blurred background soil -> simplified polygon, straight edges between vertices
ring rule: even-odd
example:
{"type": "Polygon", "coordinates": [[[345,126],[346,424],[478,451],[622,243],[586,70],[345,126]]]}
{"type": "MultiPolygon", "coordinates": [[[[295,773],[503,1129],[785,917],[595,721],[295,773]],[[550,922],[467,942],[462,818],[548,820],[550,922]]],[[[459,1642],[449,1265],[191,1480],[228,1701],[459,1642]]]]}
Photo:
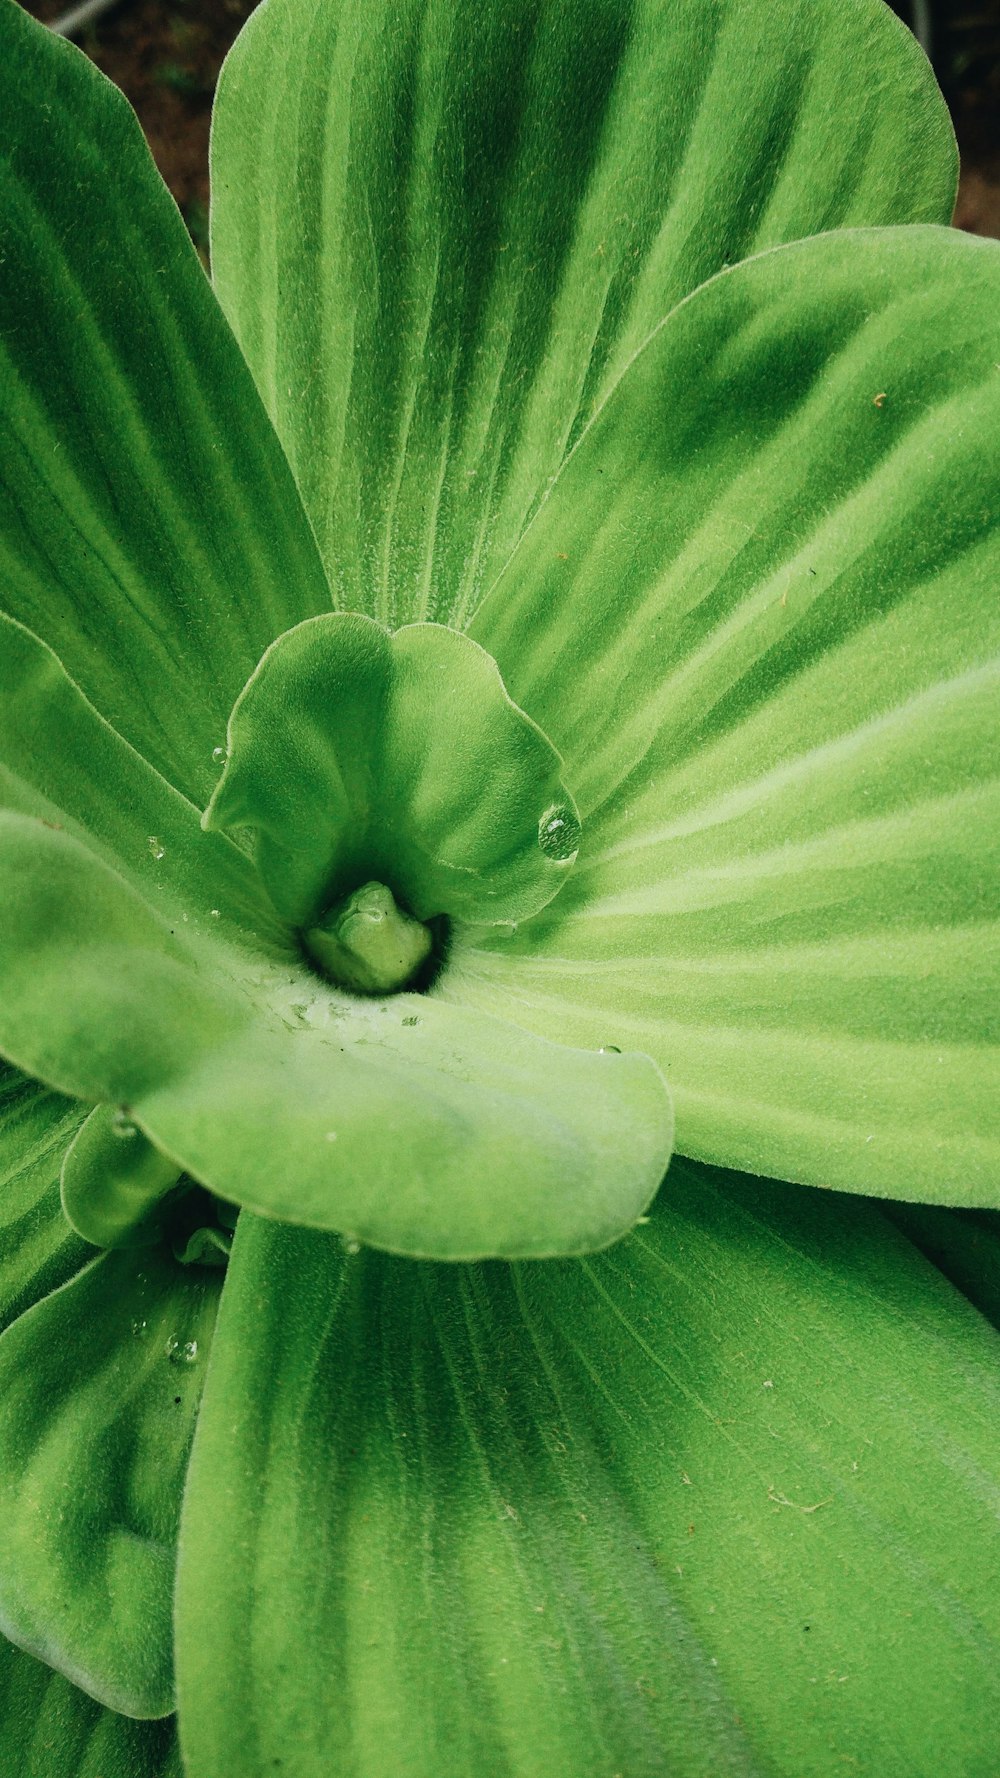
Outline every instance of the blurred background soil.
{"type": "MultiPolygon", "coordinates": [[[[206,250],[208,193],[207,151],[211,101],[221,61],[252,7],[252,0],[121,0],[92,24],[73,33],[74,39],[125,92],[138,113],[157,162],[201,251],[206,250]]],[[[895,9],[925,42],[953,117],[962,156],[962,179],[955,221],[960,228],[1000,238],[1000,0],[900,0],[895,9]]],[[[28,0],[28,10],[48,24],[65,13],[63,0],[28,0]]]]}

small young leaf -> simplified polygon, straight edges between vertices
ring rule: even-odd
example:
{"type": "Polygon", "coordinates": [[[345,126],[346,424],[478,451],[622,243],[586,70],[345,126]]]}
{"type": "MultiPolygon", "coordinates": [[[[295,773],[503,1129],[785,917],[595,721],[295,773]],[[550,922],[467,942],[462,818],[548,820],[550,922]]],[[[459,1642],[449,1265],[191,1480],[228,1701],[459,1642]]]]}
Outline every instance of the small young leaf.
{"type": "Polygon", "coordinates": [[[96,1107],[77,1134],[64,1156],[61,1178],[61,1203],[68,1222],[86,1240],[101,1248],[150,1246],[162,1238],[162,1225],[155,1215],[157,1205],[180,1179],[180,1168],[155,1148],[121,1109],[103,1105],[96,1107]]]}
{"type": "Polygon", "coordinates": [[[572,797],[561,780],[561,758],[532,720],[513,704],[488,653],[459,633],[431,623],[409,626],[392,634],[364,615],[330,615],[303,623],[274,642],[241,694],[230,717],[226,766],[202,823],[208,830],[248,827],[255,833],[257,864],[280,913],[299,928],[315,925],[325,911],[370,880],[385,884],[421,922],[444,914],[460,920],[507,924],[532,916],[558,892],[576,856],[580,826],[572,797]]]}

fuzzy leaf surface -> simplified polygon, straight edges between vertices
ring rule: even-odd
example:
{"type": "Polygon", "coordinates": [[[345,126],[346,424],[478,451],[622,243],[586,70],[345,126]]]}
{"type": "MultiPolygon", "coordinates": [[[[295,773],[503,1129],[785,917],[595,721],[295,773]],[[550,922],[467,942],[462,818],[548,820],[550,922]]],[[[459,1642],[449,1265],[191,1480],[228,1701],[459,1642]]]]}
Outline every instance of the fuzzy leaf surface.
{"type": "Polygon", "coordinates": [[[12,0],[0,0],[0,65],[3,69],[3,132],[0,146],[0,401],[5,417],[4,467],[0,488],[0,597],[4,609],[40,633],[99,708],[179,789],[206,797],[214,777],[211,756],[237,693],[275,634],[330,604],[325,577],[285,459],[179,215],[125,98],[81,52],[34,21],[12,0]]]}
{"type": "Polygon", "coordinates": [[[996,1097],[1000,996],[1000,602],[1000,531],[990,444],[1000,426],[1000,246],[945,230],[903,229],[838,233],[777,250],[723,274],[672,314],[629,370],[586,435],[472,626],[511,689],[560,749],[584,819],[582,852],[559,900],[511,937],[461,934],[440,991],[573,1041],[637,1046],[658,1059],[677,1096],[680,1152],[802,1182],[932,1201],[996,1206],[1000,1198],[996,1097]]]}
{"type": "Polygon", "coordinates": [[[949,220],[956,186],[952,129],[925,60],[898,19],[872,0],[571,0],[270,0],[252,15],[223,68],[213,120],[212,262],[215,284],[290,459],[340,605],[395,625],[426,618],[459,626],[495,577],[566,452],[637,349],[672,306],[727,263],[805,234],[846,225],[949,220]]]}
{"type": "Polygon", "coordinates": [[[185,1778],[173,1720],[152,1723],[134,1721],[102,1706],[47,1666],[0,1639],[0,1766],[6,1778],[185,1778]]]}
{"type": "Polygon", "coordinates": [[[242,692],[229,721],[227,763],[202,823],[210,830],[246,827],[254,833],[256,863],[281,914],[298,927],[313,923],[324,910],[372,878],[388,885],[420,921],[441,915],[490,923],[528,918],[557,894],[576,856],[576,842],[545,850],[542,831],[547,817],[578,837],[576,810],[560,777],[561,759],[542,732],[508,697],[494,661],[470,639],[440,625],[418,623],[391,633],[363,615],[344,613],[311,620],[277,639],[242,692]]]}
{"type": "Polygon", "coordinates": [[[179,1578],[178,1683],[181,1735],[191,1778],[268,1778],[278,1760],[302,1778],[503,1773],[505,1778],[577,1778],[585,1771],[726,1778],[858,1768],[930,1777],[991,1769],[1000,1696],[1000,1550],[996,1432],[999,1336],[870,1205],[677,1163],[647,1225],[597,1259],[541,1266],[437,1267],[340,1252],[327,1238],[243,1217],[236,1238],[186,1497],[179,1578]]]}
{"type": "Polygon", "coordinates": [[[172,1609],[176,1541],[181,1495],[220,1287],[215,1271],[180,1266],[154,1251],[138,1255],[106,1253],[14,1322],[0,1338],[0,1511],[5,1529],[0,1561],[0,1628],[13,1642],[44,1660],[112,1709],[134,1717],[161,1717],[173,1712],[172,1609]]]}

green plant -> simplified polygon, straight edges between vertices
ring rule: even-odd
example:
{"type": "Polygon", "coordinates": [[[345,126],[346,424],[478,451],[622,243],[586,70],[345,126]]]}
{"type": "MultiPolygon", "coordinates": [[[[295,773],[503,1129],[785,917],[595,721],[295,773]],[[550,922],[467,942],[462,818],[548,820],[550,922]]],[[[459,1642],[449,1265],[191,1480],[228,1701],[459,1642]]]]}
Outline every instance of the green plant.
{"type": "Polygon", "coordinates": [[[997,503],[990,445],[1000,408],[997,247],[949,233],[954,143],[925,61],[877,0],[265,0],[225,65],[213,125],[212,291],[123,100],[79,55],[1,0],[0,379],[7,439],[0,502],[0,981],[2,1236],[0,1374],[0,1768],[21,1778],[398,1778],[871,1773],[981,1778],[997,1767],[995,1009],[997,503]]]}

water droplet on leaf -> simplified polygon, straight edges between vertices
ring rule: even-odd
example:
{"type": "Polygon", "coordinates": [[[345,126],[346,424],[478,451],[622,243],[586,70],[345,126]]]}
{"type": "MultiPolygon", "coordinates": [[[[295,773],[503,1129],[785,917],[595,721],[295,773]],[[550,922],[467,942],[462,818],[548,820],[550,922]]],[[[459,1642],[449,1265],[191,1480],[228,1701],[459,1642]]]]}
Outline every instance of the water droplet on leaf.
{"type": "Polygon", "coordinates": [[[337,1139],[337,1131],[327,1131],[325,1135],[325,1140],[329,1143],[334,1143],[337,1139]]]}
{"type": "Polygon", "coordinates": [[[210,917],[217,919],[221,917],[221,911],[217,908],[210,909],[210,917]]]}
{"type": "Polygon", "coordinates": [[[226,761],[227,757],[227,750],[224,746],[220,745],[214,748],[212,752],[212,759],[215,764],[220,765],[226,761]]]}
{"type": "Polygon", "coordinates": [[[147,1326],[146,1320],[142,1320],[134,1319],[131,1324],[131,1330],[133,1334],[140,1337],[145,1333],[147,1326]]]}
{"type": "Polygon", "coordinates": [[[137,1127],[122,1107],[114,1112],[111,1122],[111,1134],[121,1140],[130,1140],[138,1134],[137,1127]]]}
{"type": "Polygon", "coordinates": [[[361,1243],[356,1237],[344,1235],[341,1238],[341,1245],[346,1255],[354,1257],[361,1252],[361,1243]]]}
{"type": "Polygon", "coordinates": [[[545,855],[556,861],[565,860],[578,850],[581,832],[580,822],[571,808],[564,805],[551,807],[540,819],[538,832],[538,843],[545,855]]]}
{"type": "Polygon", "coordinates": [[[166,1354],[172,1364],[187,1367],[193,1365],[198,1359],[198,1345],[197,1340],[182,1341],[174,1335],[167,1340],[165,1348],[166,1354]]]}
{"type": "Polygon", "coordinates": [[[154,860],[161,860],[165,854],[165,849],[161,842],[157,836],[152,835],[148,837],[147,843],[149,851],[154,860]]]}
{"type": "Polygon", "coordinates": [[[599,1053],[602,1054],[622,1054],[620,1047],[615,1045],[605,1045],[600,1048],[599,1053]]]}

